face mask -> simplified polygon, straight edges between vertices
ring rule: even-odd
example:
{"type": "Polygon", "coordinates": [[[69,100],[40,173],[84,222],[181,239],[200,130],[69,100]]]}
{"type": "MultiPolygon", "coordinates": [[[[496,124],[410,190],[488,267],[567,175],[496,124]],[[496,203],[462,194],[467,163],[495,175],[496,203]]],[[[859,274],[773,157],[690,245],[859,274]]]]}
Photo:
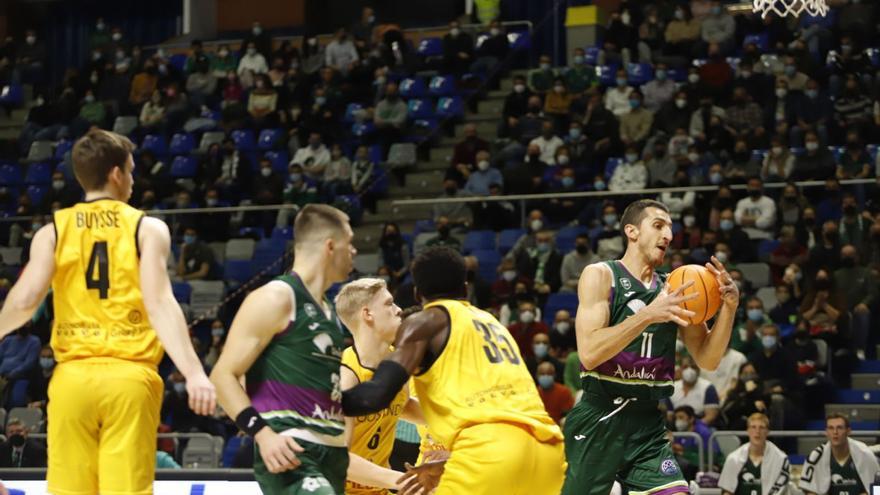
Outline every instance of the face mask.
{"type": "Polygon", "coordinates": [[[603,221],[606,225],[610,227],[617,223],[617,215],[612,213],[613,214],[605,214],[603,217],[603,221]]]}
{"type": "Polygon", "coordinates": [[[259,36],[262,32],[262,28],[258,26],[252,28],[252,31],[254,35],[259,36]]]}
{"type": "Polygon", "coordinates": [[[226,50],[220,50],[218,53],[218,54],[221,58],[225,58],[228,54],[228,51],[226,50]]]}
{"type": "Polygon", "coordinates": [[[174,391],[178,394],[183,395],[186,391],[186,386],[184,382],[175,382],[173,386],[174,391]]]}
{"type": "Polygon", "coordinates": [[[539,66],[541,70],[546,71],[550,70],[551,66],[549,63],[543,62],[545,63],[540,63],[539,66]]]}
{"type": "Polygon", "coordinates": [[[710,10],[711,14],[717,16],[721,14],[721,7],[719,6],[712,6],[710,10]]]}
{"type": "Polygon", "coordinates": [[[27,44],[31,45],[35,44],[36,40],[36,37],[34,36],[27,36],[26,39],[27,44]]]}
{"type": "Polygon", "coordinates": [[[663,69],[659,69],[655,71],[655,78],[660,81],[662,81],[666,80],[667,76],[667,71],[663,69]]]}
{"type": "Polygon", "coordinates": [[[617,86],[620,87],[625,87],[627,83],[627,79],[623,78],[617,78],[616,81],[617,86]]]}
{"type": "Polygon", "coordinates": [[[512,270],[506,270],[502,272],[502,277],[505,281],[510,282],[512,282],[516,277],[516,271],[512,270]]]}
{"type": "Polygon", "coordinates": [[[569,129],[569,136],[573,139],[578,139],[581,135],[581,130],[578,128],[573,128],[569,129]]]}
{"type": "Polygon", "coordinates": [[[247,55],[252,56],[254,56],[256,53],[256,49],[254,48],[248,48],[246,51],[247,55]]]}
{"type": "Polygon", "coordinates": [[[625,158],[628,163],[634,163],[638,160],[638,156],[639,155],[630,153],[625,155],[625,158]]]}
{"type": "Polygon", "coordinates": [[[121,40],[122,36],[121,33],[113,33],[112,38],[114,41],[118,41],[121,40]]]}
{"type": "Polygon", "coordinates": [[[17,448],[21,447],[25,444],[25,440],[26,440],[24,436],[20,434],[14,434],[9,436],[9,442],[12,446],[17,448]]]}
{"type": "Polygon", "coordinates": [[[748,319],[754,322],[759,322],[763,321],[764,317],[764,313],[762,309],[756,308],[746,310],[748,319]]]}
{"type": "Polygon", "coordinates": [[[52,186],[54,190],[58,191],[64,188],[65,182],[64,180],[55,180],[52,182],[52,186]]]}
{"type": "Polygon", "coordinates": [[[528,324],[533,322],[535,318],[535,314],[530,310],[527,310],[520,313],[519,318],[521,322],[528,324]]]}
{"type": "Polygon", "coordinates": [[[548,352],[548,345],[544,343],[537,343],[533,345],[534,354],[538,359],[542,358],[546,356],[548,352]]]}
{"type": "Polygon", "coordinates": [[[106,27],[104,23],[97,23],[96,26],[96,30],[99,31],[103,31],[105,28],[106,27]]]}
{"type": "Polygon", "coordinates": [[[450,34],[454,37],[458,36],[460,33],[461,32],[459,28],[451,28],[450,30],[450,34]]]}
{"type": "Polygon", "coordinates": [[[457,192],[457,188],[455,187],[449,187],[445,188],[445,191],[448,196],[454,196],[457,192]]]}
{"type": "Polygon", "coordinates": [[[817,90],[805,90],[805,95],[811,99],[814,99],[818,97],[818,93],[819,94],[817,90]]]}
{"type": "Polygon", "coordinates": [[[573,63],[576,65],[582,65],[584,62],[584,57],[580,55],[577,55],[573,57],[573,63]]]}
{"type": "Polygon", "coordinates": [[[543,226],[543,221],[539,219],[535,219],[530,222],[530,226],[532,230],[533,231],[539,231],[543,226]]]}
{"type": "Polygon", "coordinates": [[[692,215],[687,215],[683,217],[683,225],[688,228],[692,227],[695,223],[695,217],[692,215]]]}
{"type": "Polygon", "coordinates": [[[559,334],[565,335],[570,329],[570,323],[566,321],[563,321],[556,324],[555,328],[559,334]]]}
{"type": "Polygon", "coordinates": [[[566,176],[561,179],[561,183],[564,188],[569,188],[573,187],[574,183],[574,178],[566,176]]]}
{"type": "Polygon", "coordinates": [[[521,84],[515,84],[513,88],[516,93],[520,94],[524,93],[525,89],[525,85],[521,84]]]}
{"type": "Polygon", "coordinates": [[[185,244],[190,245],[194,244],[197,238],[193,235],[184,235],[183,239],[185,244]]]}
{"type": "Polygon", "coordinates": [[[674,13],[674,15],[675,19],[679,20],[683,20],[685,19],[685,15],[684,11],[678,10],[677,9],[674,13]]]}
{"type": "Polygon", "coordinates": [[[695,84],[699,82],[700,78],[699,74],[693,73],[688,75],[688,80],[691,84],[695,84]]]}
{"type": "Polygon", "coordinates": [[[212,329],[211,333],[213,337],[222,337],[225,333],[225,329],[222,327],[218,327],[216,328],[212,328],[212,329]]]}
{"type": "Polygon", "coordinates": [[[477,166],[480,171],[484,171],[488,170],[490,165],[488,161],[484,160],[482,160],[477,163],[477,166]]]}
{"type": "Polygon", "coordinates": [[[733,229],[734,228],[734,224],[733,220],[727,219],[722,219],[719,223],[721,230],[725,231],[729,231],[733,229]]]}
{"type": "Polygon", "coordinates": [[[741,77],[745,79],[747,79],[751,77],[752,73],[749,71],[741,71],[741,77]]]}
{"type": "Polygon", "coordinates": [[[538,383],[540,387],[544,389],[549,389],[553,387],[554,381],[554,377],[551,375],[538,375],[538,383]]]}
{"type": "Polygon", "coordinates": [[[697,372],[695,369],[688,367],[690,368],[685,368],[682,372],[682,380],[688,384],[692,384],[696,382],[697,378],[697,372]]]}
{"type": "Polygon", "coordinates": [[[92,103],[95,101],[95,97],[92,95],[90,94],[85,96],[85,101],[88,103],[92,103]]]}
{"type": "Polygon", "coordinates": [[[315,103],[317,106],[321,106],[325,104],[326,102],[326,97],[322,96],[317,96],[315,99],[315,103]]]}
{"type": "Polygon", "coordinates": [[[777,88],[775,91],[776,96],[781,99],[781,98],[785,98],[787,94],[787,89],[783,88],[777,88]]]}
{"type": "Polygon", "coordinates": [[[550,251],[551,245],[547,242],[538,242],[536,245],[538,252],[543,253],[550,251]]]}
{"type": "Polygon", "coordinates": [[[575,248],[576,252],[582,255],[588,253],[589,251],[589,246],[585,244],[577,244],[575,248]]]}
{"type": "Polygon", "coordinates": [[[797,70],[795,66],[788,65],[784,67],[784,72],[787,76],[791,77],[795,75],[797,71],[797,70]]]}
{"type": "Polygon", "coordinates": [[[261,175],[264,177],[268,177],[270,176],[272,172],[271,168],[262,168],[261,171],[261,175]]]}
{"type": "Polygon", "coordinates": [[[721,252],[717,252],[713,255],[722,263],[726,263],[729,259],[727,252],[719,251],[721,252]]]}
{"type": "Polygon", "coordinates": [[[783,304],[787,303],[790,299],[790,294],[787,292],[778,292],[776,295],[777,302],[780,304],[783,304]]]}
{"type": "Polygon", "coordinates": [[[805,146],[808,151],[815,151],[819,148],[819,143],[817,142],[807,142],[806,141],[805,146]]]}
{"type": "Polygon", "coordinates": [[[841,265],[845,268],[851,268],[855,266],[856,262],[854,258],[850,257],[844,257],[842,258],[841,259],[841,265]]]}
{"type": "Polygon", "coordinates": [[[687,105],[687,100],[685,99],[676,99],[675,102],[676,107],[680,109],[684,109],[687,105]]]}
{"type": "Polygon", "coordinates": [[[761,342],[764,349],[772,349],[776,347],[777,343],[777,338],[772,335],[762,336],[761,342]]]}
{"type": "Polygon", "coordinates": [[[51,357],[41,357],[39,360],[40,367],[45,370],[47,370],[53,368],[55,363],[54,359],[51,357]]]}
{"type": "Polygon", "coordinates": [[[675,422],[675,427],[677,431],[687,431],[689,426],[689,422],[686,420],[680,419],[676,419],[675,422]]]}
{"type": "Polygon", "coordinates": [[[629,102],[631,108],[633,109],[637,109],[641,104],[641,100],[635,99],[630,99],[629,102]]]}
{"type": "Polygon", "coordinates": [[[554,91],[558,94],[560,94],[564,92],[565,91],[565,87],[560,85],[554,87],[554,91]]]}
{"type": "Polygon", "coordinates": [[[561,165],[565,165],[569,163],[570,159],[569,159],[568,155],[559,155],[556,159],[557,164],[561,165]]]}
{"type": "Polygon", "coordinates": [[[605,190],[606,186],[605,182],[600,180],[596,180],[593,185],[595,190],[600,191],[605,190]]]}
{"type": "Polygon", "coordinates": [[[291,182],[299,182],[301,179],[302,178],[302,174],[298,173],[290,173],[289,176],[291,182]]]}

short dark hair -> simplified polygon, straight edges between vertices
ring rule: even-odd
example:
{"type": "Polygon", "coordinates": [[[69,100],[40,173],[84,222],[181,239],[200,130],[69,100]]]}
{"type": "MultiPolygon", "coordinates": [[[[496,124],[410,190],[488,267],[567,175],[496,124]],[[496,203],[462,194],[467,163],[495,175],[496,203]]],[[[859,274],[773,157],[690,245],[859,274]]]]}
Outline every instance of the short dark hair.
{"type": "Polygon", "coordinates": [[[322,204],[308,204],[298,213],[294,222],[294,237],[295,247],[299,247],[302,243],[313,241],[317,235],[322,235],[326,238],[334,238],[343,231],[349,220],[348,215],[334,207],[322,204]]]}
{"type": "Polygon", "coordinates": [[[86,192],[100,190],[107,184],[108,175],[116,167],[125,172],[127,162],[135,146],[128,138],[122,135],[101,129],[93,129],[79,139],[73,147],[72,156],[74,174],[77,180],[86,192]]]}
{"type": "Polygon", "coordinates": [[[577,240],[579,239],[583,239],[587,241],[588,242],[590,242],[590,238],[588,234],[586,233],[578,233],[575,239],[577,240]]]}
{"type": "Polygon", "coordinates": [[[832,412],[826,416],[826,427],[829,420],[836,419],[840,419],[844,421],[846,428],[850,428],[850,422],[849,418],[845,415],[841,413],[837,412],[832,412]]]}
{"type": "Polygon", "coordinates": [[[622,236],[626,239],[625,226],[630,225],[639,226],[645,215],[646,208],[657,208],[669,214],[669,208],[664,204],[658,201],[649,199],[640,199],[628,205],[624,211],[620,221],[620,227],[622,236]]]}
{"type": "Polygon", "coordinates": [[[432,247],[424,250],[413,260],[412,271],[414,285],[420,297],[430,300],[441,298],[458,298],[464,296],[466,277],[466,267],[463,257],[455,250],[445,247],[432,247]]]}
{"type": "Polygon", "coordinates": [[[693,407],[688,405],[684,405],[677,407],[674,409],[674,413],[682,412],[686,414],[689,418],[694,418],[696,415],[695,411],[693,407]]]}

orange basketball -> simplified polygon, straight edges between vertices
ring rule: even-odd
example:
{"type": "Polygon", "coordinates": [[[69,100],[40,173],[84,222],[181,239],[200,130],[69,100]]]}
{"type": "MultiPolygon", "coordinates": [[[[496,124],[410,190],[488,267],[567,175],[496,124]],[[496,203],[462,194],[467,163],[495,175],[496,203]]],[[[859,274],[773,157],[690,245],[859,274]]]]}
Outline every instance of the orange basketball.
{"type": "Polygon", "coordinates": [[[693,285],[684,290],[683,294],[697,293],[699,297],[682,303],[682,307],[695,313],[693,317],[688,319],[690,323],[696,325],[707,321],[715,315],[721,304],[719,288],[716,278],[704,265],[689,264],[681,266],[670,273],[667,280],[671,292],[693,280],[693,285]]]}

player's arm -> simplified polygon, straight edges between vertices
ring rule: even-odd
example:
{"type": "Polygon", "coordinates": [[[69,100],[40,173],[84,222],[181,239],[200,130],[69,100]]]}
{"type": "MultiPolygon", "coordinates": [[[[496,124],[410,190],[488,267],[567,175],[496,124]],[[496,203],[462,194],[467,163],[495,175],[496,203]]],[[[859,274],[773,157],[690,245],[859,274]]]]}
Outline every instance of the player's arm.
{"type": "Polygon", "coordinates": [[[36,232],[32,240],[30,252],[30,259],[19,279],[11,289],[0,312],[0,339],[28,322],[44,300],[49,289],[55,272],[55,261],[54,254],[56,242],[55,230],[53,225],[45,225],[36,232]]]}
{"type": "Polygon", "coordinates": [[[682,339],[695,362],[701,369],[710,370],[716,370],[728,347],[739,300],[739,292],[735,284],[721,262],[713,256],[706,266],[716,277],[722,301],[722,306],[711,329],[704,323],[697,325],[683,325],[680,332],[682,339]]]}
{"type": "MultiPolygon", "coordinates": [[[[349,464],[346,479],[362,485],[380,488],[397,489],[396,481],[404,474],[372,463],[354,452],[349,452],[349,464]]],[[[340,366],[340,386],[343,391],[349,390],[360,382],[354,372],[346,366],[340,366]]],[[[355,421],[355,417],[345,416],[345,438],[346,444],[351,450],[355,421]]]]}
{"type": "Polygon", "coordinates": [[[411,423],[422,425],[427,424],[420,406],[419,400],[410,396],[401,414],[401,418],[411,423]]]}
{"type": "Polygon", "coordinates": [[[683,296],[681,292],[691,284],[684,285],[671,294],[663,291],[646,307],[617,325],[608,327],[610,318],[609,293],[612,281],[610,270],[601,264],[594,264],[586,267],[582,273],[578,288],[579,304],[576,317],[576,332],[578,355],[583,366],[589,370],[594,369],[620,352],[651,324],[669,321],[674,321],[681,325],[685,324],[684,318],[693,316],[693,312],[686,310],[679,306],[680,303],[694,298],[696,294],[683,296]]]}
{"type": "Polygon", "coordinates": [[[282,436],[272,430],[254,409],[242,384],[242,378],[274,337],[287,327],[293,307],[293,302],[288,290],[279,284],[267,284],[254,291],[246,297],[234,319],[228,333],[224,349],[211,373],[211,380],[217,389],[219,403],[240,429],[251,435],[260,447],[260,453],[270,472],[275,473],[297,468],[300,463],[295,454],[303,449],[291,438],[282,436]]]}
{"type": "Polygon", "coordinates": [[[342,403],[345,416],[360,416],[377,412],[389,406],[393,399],[406,383],[411,375],[424,364],[427,355],[438,356],[443,347],[450,323],[446,311],[436,308],[430,308],[409,316],[403,321],[399,330],[394,352],[379,364],[371,380],[364,382],[344,393],[342,403]]]}
{"type": "Polygon", "coordinates": [[[167,225],[161,220],[145,216],[141,221],[138,241],[140,248],[140,283],[145,307],[151,324],[172,361],[185,378],[190,408],[197,413],[204,415],[213,414],[216,403],[216,396],[214,388],[207,377],[192,344],[184,315],[174,296],[166,268],[167,258],[170,252],[170,236],[167,225]]]}

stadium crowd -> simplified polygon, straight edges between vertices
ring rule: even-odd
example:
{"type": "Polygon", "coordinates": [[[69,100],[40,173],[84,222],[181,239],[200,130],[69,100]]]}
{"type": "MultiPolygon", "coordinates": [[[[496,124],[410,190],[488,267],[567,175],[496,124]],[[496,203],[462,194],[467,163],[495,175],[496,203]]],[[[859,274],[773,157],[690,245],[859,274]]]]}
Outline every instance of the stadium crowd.
{"type": "MultiPolygon", "coordinates": [[[[46,51],[35,31],[0,46],[0,85],[34,82],[34,97],[18,145],[19,161],[0,165],[0,210],[29,220],[0,227],[2,244],[22,250],[21,261],[0,263],[0,300],[27,259],[29,240],[54,211],[78,201],[81,193],[69,170],[71,143],[92,126],[118,130],[139,143],[132,204],[148,210],[244,205],[332,203],[358,217],[361,209],[376,211],[376,200],[387,191],[387,161],[395,143],[414,143],[426,149],[493,88],[509,87],[494,137],[467,123],[454,149],[438,196],[452,198],[608,190],[613,196],[438,204],[410,233],[390,221],[382,227],[375,273],[388,281],[401,308],[414,304],[408,268],[412,254],[425,246],[450,245],[467,255],[470,301],[494,312],[513,334],[552,417],[560,422],[578,398],[580,383],[574,320],[578,277],[587,264],[619,258],[627,245],[619,224],[620,211],[647,188],[674,188],[650,195],[670,206],[675,232],[663,271],[716,257],[730,269],[743,297],[731,345],[717,371],[700,371],[680,345],[674,394],[667,404],[670,430],[698,432],[707,444],[712,429],[751,430],[756,412],[767,415],[765,430],[798,429],[824,414],[835,390],[847,388],[860,361],[874,359],[880,313],[880,182],[876,141],[880,143],[880,52],[875,51],[878,8],[870,2],[834,2],[827,18],[730,15],[720,1],[625,2],[610,17],[601,45],[573,49],[567,65],[554,67],[550,57],[542,54],[528,71],[515,70],[512,39],[498,21],[471,33],[453,21],[443,38],[414,47],[396,26],[379,23],[372,9],[328,40],[307,34],[300,43],[274,40],[257,22],[239,45],[219,44],[211,51],[195,40],[185,56],[145,50],[99,18],[90,37],[88,63],[68,70],[60,84],[45,84],[46,51]],[[821,180],[819,187],[799,187],[795,181],[821,180]],[[691,186],[718,186],[709,192],[678,189],[691,186]],[[427,69],[441,76],[424,78],[427,69]]],[[[294,215],[284,212],[165,214],[176,240],[174,272],[181,287],[191,281],[230,280],[230,261],[219,261],[212,244],[254,238],[246,261],[266,247],[269,261],[282,255],[294,215]]],[[[48,343],[51,303],[32,324],[0,343],[0,374],[5,408],[44,408],[54,361],[48,343]]],[[[225,464],[246,467],[254,454],[222,411],[207,419],[188,411],[182,375],[167,368],[162,431],[201,432],[236,440],[225,464]]],[[[233,297],[216,319],[193,325],[193,340],[208,369],[216,361],[238,299],[233,297]]],[[[697,464],[694,442],[677,438],[676,453],[691,467],[697,464]]],[[[16,418],[5,426],[9,442],[19,442],[21,422],[16,418]]],[[[173,441],[160,440],[160,449],[183,461],[173,441]]],[[[0,463],[23,461],[0,448],[0,463]]],[[[246,281],[262,264],[235,280],[246,281]]]]}

